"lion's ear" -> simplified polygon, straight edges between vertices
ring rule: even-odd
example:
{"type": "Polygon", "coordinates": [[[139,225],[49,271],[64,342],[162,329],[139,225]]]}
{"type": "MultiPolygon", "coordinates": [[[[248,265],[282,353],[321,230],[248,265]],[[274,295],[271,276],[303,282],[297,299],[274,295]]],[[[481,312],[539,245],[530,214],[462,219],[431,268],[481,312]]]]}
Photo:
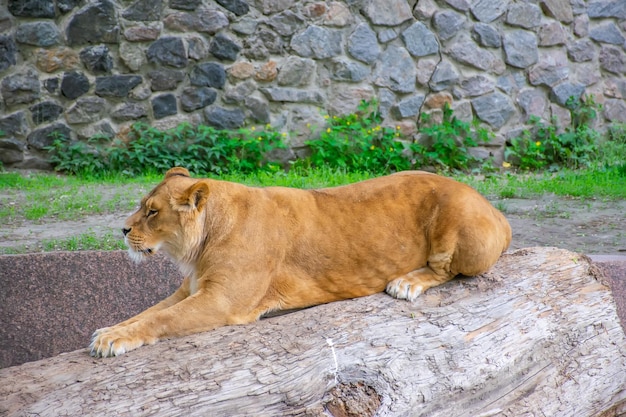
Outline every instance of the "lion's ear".
{"type": "Polygon", "coordinates": [[[174,209],[181,211],[201,210],[207,201],[209,194],[209,186],[204,181],[199,181],[187,189],[179,196],[174,198],[174,209]]]}
{"type": "Polygon", "coordinates": [[[174,176],[179,176],[190,177],[190,174],[188,170],[182,167],[175,167],[170,169],[166,172],[166,173],[164,178],[168,178],[174,176]]]}

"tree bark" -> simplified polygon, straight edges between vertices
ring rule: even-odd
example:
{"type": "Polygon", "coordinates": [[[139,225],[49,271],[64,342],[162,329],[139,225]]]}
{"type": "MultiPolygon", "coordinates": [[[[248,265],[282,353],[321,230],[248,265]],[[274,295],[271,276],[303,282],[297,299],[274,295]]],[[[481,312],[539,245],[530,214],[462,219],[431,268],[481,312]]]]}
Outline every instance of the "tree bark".
{"type": "Polygon", "coordinates": [[[270,318],[249,325],[233,326],[143,347],[117,358],[92,359],[85,349],[42,360],[0,370],[0,414],[12,416],[98,416],[107,415],[150,416],[280,416],[284,415],[385,416],[616,416],[626,412],[626,337],[620,323],[611,291],[585,257],[563,250],[551,248],[531,248],[504,255],[492,271],[479,277],[458,279],[428,291],[415,304],[397,300],[383,294],[333,303],[270,318]]]}

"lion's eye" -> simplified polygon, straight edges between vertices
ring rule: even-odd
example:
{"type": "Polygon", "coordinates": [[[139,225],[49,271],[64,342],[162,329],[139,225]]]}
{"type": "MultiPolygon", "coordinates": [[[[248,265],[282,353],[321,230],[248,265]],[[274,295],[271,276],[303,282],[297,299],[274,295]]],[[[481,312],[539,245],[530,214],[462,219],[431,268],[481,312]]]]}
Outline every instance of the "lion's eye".
{"type": "Polygon", "coordinates": [[[151,217],[157,214],[159,212],[156,210],[149,210],[147,216],[147,217],[151,217]]]}

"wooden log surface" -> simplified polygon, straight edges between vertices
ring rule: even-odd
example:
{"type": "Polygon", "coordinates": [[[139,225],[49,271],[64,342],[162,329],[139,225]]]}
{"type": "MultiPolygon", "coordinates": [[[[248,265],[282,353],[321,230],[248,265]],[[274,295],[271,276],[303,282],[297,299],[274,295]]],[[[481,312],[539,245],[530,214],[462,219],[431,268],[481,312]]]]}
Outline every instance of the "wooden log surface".
{"type": "Polygon", "coordinates": [[[626,412],[626,337],[618,319],[612,294],[584,256],[554,248],[531,248],[504,255],[492,271],[479,277],[458,279],[430,290],[413,304],[381,294],[319,306],[245,325],[226,327],[205,333],[161,342],[115,358],[93,360],[84,349],[46,359],[0,370],[0,416],[111,416],[252,416],[315,415],[444,416],[616,416],[626,412]]]}

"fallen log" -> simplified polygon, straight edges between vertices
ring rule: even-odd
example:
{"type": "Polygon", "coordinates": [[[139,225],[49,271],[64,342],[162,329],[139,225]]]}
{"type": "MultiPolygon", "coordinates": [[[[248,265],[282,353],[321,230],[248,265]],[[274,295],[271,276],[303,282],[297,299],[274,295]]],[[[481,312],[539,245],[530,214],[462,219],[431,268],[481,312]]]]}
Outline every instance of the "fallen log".
{"type": "Polygon", "coordinates": [[[430,290],[413,304],[381,294],[314,307],[247,325],[226,327],[145,347],[116,358],[92,359],[86,349],[0,370],[0,414],[11,416],[107,415],[150,416],[274,416],[285,415],[328,416],[490,416],[494,415],[615,416],[626,413],[626,337],[620,324],[612,294],[585,257],[556,248],[531,248],[504,255],[492,271],[479,277],[458,279],[430,290]]]}

